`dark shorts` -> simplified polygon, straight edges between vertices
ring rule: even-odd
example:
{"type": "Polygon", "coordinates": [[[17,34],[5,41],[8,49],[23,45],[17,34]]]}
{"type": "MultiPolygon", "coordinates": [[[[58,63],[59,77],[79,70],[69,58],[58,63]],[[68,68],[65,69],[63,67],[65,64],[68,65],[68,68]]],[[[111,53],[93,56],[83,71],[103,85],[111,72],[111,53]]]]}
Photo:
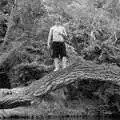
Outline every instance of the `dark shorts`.
{"type": "Polygon", "coordinates": [[[65,43],[63,42],[53,42],[52,45],[52,58],[60,58],[67,57],[65,43]]]}

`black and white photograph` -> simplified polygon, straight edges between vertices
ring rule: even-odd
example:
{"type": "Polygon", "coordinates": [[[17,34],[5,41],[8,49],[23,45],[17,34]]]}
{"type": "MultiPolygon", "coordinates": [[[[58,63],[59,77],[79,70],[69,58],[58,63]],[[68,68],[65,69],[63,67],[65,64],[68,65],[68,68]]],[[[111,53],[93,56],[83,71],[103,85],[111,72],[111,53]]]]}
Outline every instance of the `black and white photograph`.
{"type": "Polygon", "coordinates": [[[73,120],[120,120],[120,0],[0,0],[0,120],[73,120]]]}

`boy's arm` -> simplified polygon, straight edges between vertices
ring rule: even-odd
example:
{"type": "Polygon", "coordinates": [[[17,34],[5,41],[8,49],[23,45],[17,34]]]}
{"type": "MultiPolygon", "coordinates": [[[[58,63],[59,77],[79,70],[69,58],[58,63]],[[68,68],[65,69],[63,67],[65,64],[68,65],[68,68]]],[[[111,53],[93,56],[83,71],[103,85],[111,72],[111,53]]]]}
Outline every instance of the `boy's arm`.
{"type": "Polygon", "coordinates": [[[47,45],[49,49],[50,47],[51,40],[52,38],[52,33],[53,35],[52,30],[50,27],[50,31],[48,37],[48,42],[47,45]]]}
{"type": "Polygon", "coordinates": [[[67,34],[65,28],[63,30],[64,35],[67,36],[67,34]]]}
{"type": "Polygon", "coordinates": [[[64,28],[62,33],[59,34],[64,38],[64,40],[68,39],[68,38],[65,28],[64,28]]]}
{"type": "Polygon", "coordinates": [[[72,45],[72,43],[71,43],[67,34],[65,28],[63,30],[64,35],[63,33],[63,37],[66,43],[70,45],[72,45]]]}

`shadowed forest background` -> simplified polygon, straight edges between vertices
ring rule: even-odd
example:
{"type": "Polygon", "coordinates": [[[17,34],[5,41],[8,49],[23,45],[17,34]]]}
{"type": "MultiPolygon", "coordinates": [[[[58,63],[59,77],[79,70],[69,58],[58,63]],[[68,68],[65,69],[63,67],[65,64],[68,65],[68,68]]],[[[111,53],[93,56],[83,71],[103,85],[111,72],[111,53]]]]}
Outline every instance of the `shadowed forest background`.
{"type": "MultiPolygon", "coordinates": [[[[34,82],[53,71],[54,68],[53,61],[50,55],[50,52],[47,48],[47,40],[50,27],[54,24],[55,18],[57,15],[61,16],[63,24],[65,27],[69,38],[66,42],[66,45],[68,57],[68,66],[69,66],[79,59],[85,60],[87,65],[87,62],[92,62],[92,64],[104,66],[103,65],[111,66],[110,70],[114,69],[117,73],[119,71],[120,63],[120,0],[1,0],[0,3],[0,80],[1,96],[6,96],[10,97],[10,94],[20,94],[23,89],[30,85],[34,82]],[[91,36],[92,32],[95,35],[95,41],[91,36]],[[6,88],[11,88],[10,90],[6,88]]],[[[4,97],[0,100],[0,109],[7,109],[6,113],[10,113],[6,115],[0,110],[0,117],[10,116],[15,114],[24,116],[25,112],[28,111],[35,115],[34,106],[40,104],[39,108],[44,108],[40,109],[41,113],[45,115],[49,111],[45,111],[52,106],[54,111],[51,111],[55,114],[55,109],[60,110],[61,108],[61,103],[67,106],[64,106],[71,109],[77,114],[79,112],[73,110],[74,108],[78,110],[79,108],[81,114],[89,115],[94,113],[97,114],[103,114],[103,110],[107,112],[104,114],[111,114],[115,112],[120,113],[120,107],[119,103],[120,97],[119,86],[116,85],[110,82],[100,81],[95,81],[95,77],[92,83],[90,79],[84,81],[84,79],[65,86],[64,91],[67,93],[58,95],[61,97],[61,102],[56,103],[58,108],[55,108],[55,104],[48,103],[50,98],[53,101],[51,102],[58,101],[57,95],[60,94],[55,91],[57,93],[54,95],[47,95],[47,99],[45,96],[45,101],[40,102],[39,98],[33,98],[35,99],[32,110],[30,112],[27,107],[23,113],[21,113],[22,109],[17,107],[22,105],[15,106],[8,101],[4,103],[5,100],[4,97]],[[16,108],[20,112],[16,113],[16,108]],[[70,100],[66,104],[66,100],[70,100]],[[12,112],[8,111],[12,108],[12,112]],[[9,108],[6,107],[10,104],[9,108]]],[[[31,103],[31,97],[29,102],[24,98],[25,105],[31,103]]]]}

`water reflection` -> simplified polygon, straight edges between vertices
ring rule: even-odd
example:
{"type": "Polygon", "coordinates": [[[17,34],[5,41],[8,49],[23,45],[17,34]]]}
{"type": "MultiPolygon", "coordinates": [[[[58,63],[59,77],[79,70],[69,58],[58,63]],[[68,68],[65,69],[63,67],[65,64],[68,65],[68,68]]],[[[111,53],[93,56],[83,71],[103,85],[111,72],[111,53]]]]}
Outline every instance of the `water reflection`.
{"type": "Polygon", "coordinates": [[[4,119],[7,120],[120,120],[120,118],[114,118],[100,117],[92,117],[86,118],[88,117],[84,118],[80,117],[76,118],[72,117],[70,118],[66,118],[60,117],[62,118],[48,118],[50,119],[46,118],[42,118],[44,119],[38,118],[24,119],[4,119]]]}

